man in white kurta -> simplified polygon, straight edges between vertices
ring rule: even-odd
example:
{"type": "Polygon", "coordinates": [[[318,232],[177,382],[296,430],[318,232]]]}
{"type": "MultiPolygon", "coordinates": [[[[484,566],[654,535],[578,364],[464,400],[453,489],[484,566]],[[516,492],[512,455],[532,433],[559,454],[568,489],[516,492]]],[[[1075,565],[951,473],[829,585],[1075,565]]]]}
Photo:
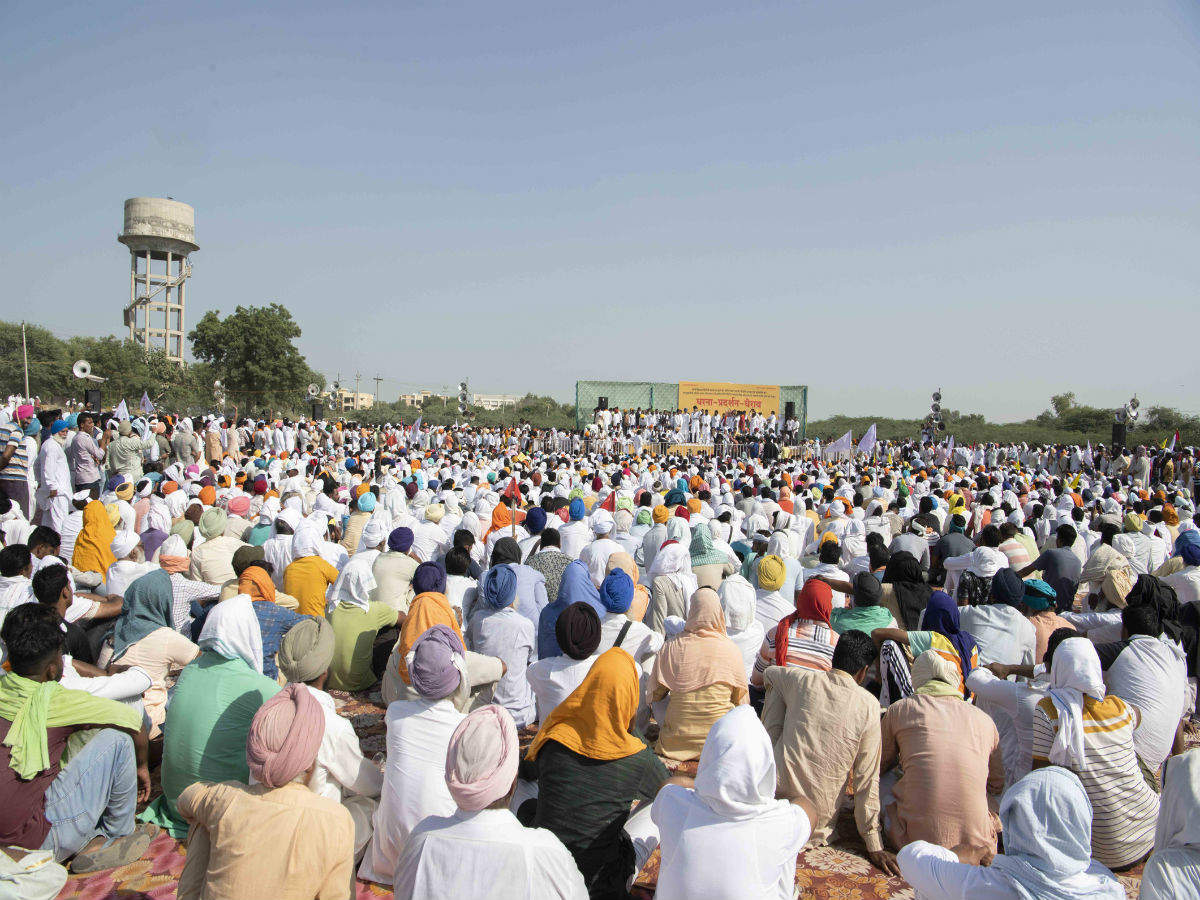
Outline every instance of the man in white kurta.
{"type": "Polygon", "coordinates": [[[41,523],[50,527],[61,534],[65,521],[71,510],[71,497],[74,492],[69,466],[63,446],[68,433],[65,420],[58,420],[50,426],[50,436],[44,440],[34,463],[34,474],[37,483],[36,504],[41,516],[41,523]]]}

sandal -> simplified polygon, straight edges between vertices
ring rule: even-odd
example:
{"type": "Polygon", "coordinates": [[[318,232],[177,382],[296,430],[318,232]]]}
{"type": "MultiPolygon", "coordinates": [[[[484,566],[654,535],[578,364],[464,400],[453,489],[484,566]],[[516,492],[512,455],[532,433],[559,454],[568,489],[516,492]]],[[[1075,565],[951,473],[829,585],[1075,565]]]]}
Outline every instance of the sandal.
{"type": "Polygon", "coordinates": [[[75,874],[83,874],[116,868],[134,862],[142,856],[159,830],[157,826],[149,823],[138,824],[132,833],[122,837],[110,839],[97,849],[90,851],[82,851],[76,855],[70,864],[70,871],[75,874]]]}

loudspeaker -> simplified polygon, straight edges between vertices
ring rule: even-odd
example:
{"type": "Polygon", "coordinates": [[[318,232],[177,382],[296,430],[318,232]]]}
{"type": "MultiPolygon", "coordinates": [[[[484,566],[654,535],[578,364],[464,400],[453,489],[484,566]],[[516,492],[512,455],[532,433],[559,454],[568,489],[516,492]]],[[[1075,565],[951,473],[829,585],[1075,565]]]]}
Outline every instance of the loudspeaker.
{"type": "Polygon", "coordinates": [[[319,400],[313,400],[311,403],[311,416],[313,420],[318,420],[321,418],[322,404],[319,400]]]}
{"type": "Polygon", "coordinates": [[[1114,423],[1112,427],[1112,443],[1114,452],[1120,449],[1124,448],[1127,438],[1127,425],[1120,423],[1114,423]]]}
{"type": "Polygon", "coordinates": [[[600,396],[598,399],[598,403],[599,409],[603,410],[607,410],[609,406],[608,396],[600,396]]]}
{"type": "Polygon", "coordinates": [[[97,388],[89,388],[84,391],[85,398],[84,403],[86,409],[98,415],[101,410],[101,391],[97,388]]]}
{"type": "Polygon", "coordinates": [[[792,400],[785,402],[785,408],[784,415],[785,421],[794,418],[795,414],[795,404],[792,400]]]}

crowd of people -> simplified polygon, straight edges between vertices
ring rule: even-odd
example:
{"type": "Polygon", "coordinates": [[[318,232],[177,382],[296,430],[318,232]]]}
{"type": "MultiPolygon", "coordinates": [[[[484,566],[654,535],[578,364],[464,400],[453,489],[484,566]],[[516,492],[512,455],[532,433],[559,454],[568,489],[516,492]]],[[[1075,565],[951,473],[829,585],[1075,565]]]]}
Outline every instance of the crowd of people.
{"type": "Polygon", "coordinates": [[[69,414],[12,401],[0,413],[0,840],[0,880],[20,898],[55,897],[68,876],[132,863],[163,830],[187,845],[180,898],[353,898],[357,879],[391,886],[397,897],[622,898],[657,849],[657,898],[792,898],[799,852],[839,839],[851,819],[872,866],[906,880],[923,899],[1042,900],[1126,897],[1114,873],[1142,864],[1142,898],[1200,897],[1200,750],[1187,748],[1196,708],[1200,614],[1200,533],[1192,449],[890,443],[834,457],[778,420],[606,409],[592,433],[411,425],[366,429],[340,422],[69,414]],[[351,691],[385,705],[386,751],[369,759],[340,707],[351,691]],[[711,451],[653,449],[686,436],[711,451]]]}

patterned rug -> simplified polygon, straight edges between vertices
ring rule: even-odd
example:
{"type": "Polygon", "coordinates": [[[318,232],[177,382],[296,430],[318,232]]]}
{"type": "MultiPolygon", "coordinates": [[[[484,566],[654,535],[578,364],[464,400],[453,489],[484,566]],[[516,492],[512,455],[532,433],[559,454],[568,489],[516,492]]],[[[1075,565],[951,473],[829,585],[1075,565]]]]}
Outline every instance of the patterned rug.
{"type": "MultiPolygon", "coordinates": [[[[817,900],[912,900],[914,892],[902,879],[888,877],[870,864],[855,826],[851,808],[842,809],[831,846],[807,850],[799,855],[796,871],[796,897],[817,900]]],[[[124,867],[91,875],[70,877],[57,900],[172,900],[187,855],[181,843],[161,833],[140,860],[124,867]]],[[[384,708],[378,692],[355,694],[332,692],[340,714],[351,721],[367,759],[385,752],[384,708]]],[[[652,900],[658,874],[659,854],[656,849],[635,880],[633,895],[640,900],[652,900]]],[[[1131,900],[1138,897],[1142,866],[1118,875],[1131,900]]],[[[393,896],[391,891],[381,886],[359,881],[355,900],[393,896]]],[[[696,764],[663,760],[672,772],[694,776],[696,764]]],[[[521,736],[523,748],[531,740],[534,732],[526,729],[521,736]]],[[[1189,744],[1200,744],[1200,734],[1193,732],[1189,744]]]]}

